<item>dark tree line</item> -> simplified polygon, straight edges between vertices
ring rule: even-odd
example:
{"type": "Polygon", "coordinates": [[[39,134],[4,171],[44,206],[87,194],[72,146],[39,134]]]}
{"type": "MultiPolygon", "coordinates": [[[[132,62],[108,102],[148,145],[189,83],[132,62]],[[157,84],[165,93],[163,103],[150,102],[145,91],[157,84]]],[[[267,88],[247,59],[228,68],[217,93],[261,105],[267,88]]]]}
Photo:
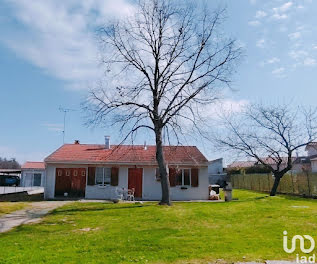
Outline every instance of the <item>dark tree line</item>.
{"type": "Polygon", "coordinates": [[[10,159],[2,158],[0,156],[0,169],[20,169],[21,167],[21,166],[15,159],[15,158],[10,159]]]}

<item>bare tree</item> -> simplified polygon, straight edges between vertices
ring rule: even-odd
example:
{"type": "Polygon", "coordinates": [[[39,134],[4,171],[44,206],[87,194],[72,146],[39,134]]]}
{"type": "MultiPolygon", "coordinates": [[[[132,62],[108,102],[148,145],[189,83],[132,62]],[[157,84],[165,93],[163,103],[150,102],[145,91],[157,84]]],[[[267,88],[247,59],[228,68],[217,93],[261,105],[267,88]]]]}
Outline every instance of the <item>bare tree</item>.
{"type": "Polygon", "coordinates": [[[100,87],[91,91],[85,109],[89,114],[89,124],[98,124],[108,122],[119,127],[124,139],[132,138],[139,129],[147,129],[154,132],[156,145],[156,157],[161,178],[162,195],[161,204],[171,204],[169,182],[163,150],[163,136],[171,140],[178,140],[182,130],[182,122],[188,122],[195,126],[201,110],[200,106],[212,103],[219,95],[219,91],[228,85],[236,62],[241,53],[240,48],[235,46],[235,40],[224,38],[221,27],[225,10],[221,9],[211,12],[206,8],[203,10],[193,5],[176,3],[172,1],[158,0],[139,1],[130,17],[107,25],[100,30],[100,38],[102,46],[103,64],[106,68],[105,75],[106,82],[101,82],[100,87]]]}
{"type": "Polygon", "coordinates": [[[254,159],[270,171],[271,171],[275,178],[273,186],[270,195],[275,197],[280,180],[293,166],[294,154],[309,143],[317,139],[317,111],[311,109],[307,110],[291,105],[266,106],[260,104],[247,107],[240,117],[234,119],[227,117],[223,118],[224,122],[224,131],[221,136],[217,136],[217,141],[220,147],[254,159]]]}

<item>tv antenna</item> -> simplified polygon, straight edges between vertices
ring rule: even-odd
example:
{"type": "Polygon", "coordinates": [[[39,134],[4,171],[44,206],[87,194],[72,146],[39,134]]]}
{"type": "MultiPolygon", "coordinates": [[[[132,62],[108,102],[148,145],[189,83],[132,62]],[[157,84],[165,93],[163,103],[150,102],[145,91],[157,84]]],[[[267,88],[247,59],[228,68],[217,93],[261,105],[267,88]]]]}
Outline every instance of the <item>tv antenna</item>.
{"type": "Polygon", "coordinates": [[[59,112],[60,111],[64,113],[63,128],[62,132],[63,134],[63,145],[65,142],[65,138],[66,122],[66,117],[67,113],[72,111],[76,111],[77,110],[66,108],[64,108],[60,106],[59,108],[59,112]]]}

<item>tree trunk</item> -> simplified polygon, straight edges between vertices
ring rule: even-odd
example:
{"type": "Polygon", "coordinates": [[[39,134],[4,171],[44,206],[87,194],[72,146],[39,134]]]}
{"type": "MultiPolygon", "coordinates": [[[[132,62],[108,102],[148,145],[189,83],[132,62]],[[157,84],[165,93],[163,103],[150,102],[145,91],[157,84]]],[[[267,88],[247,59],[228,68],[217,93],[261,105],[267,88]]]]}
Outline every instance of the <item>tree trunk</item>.
{"type": "Polygon", "coordinates": [[[163,205],[171,205],[170,194],[170,185],[167,171],[164,157],[162,141],[162,130],[158,128],[155,132],[156,136],[156,157],[159,168],[160,175],[161,179],[162,196],[160,204],[163,205]]]}
{"type": "Polygon", "coordinates": [[[270,196],[275,196],[277,191],[278,185],[279,187],[280,180],[282,176],[278,175],[274,175],[275,177],[274,183],[272,189],[270,193],[270,196]]]}

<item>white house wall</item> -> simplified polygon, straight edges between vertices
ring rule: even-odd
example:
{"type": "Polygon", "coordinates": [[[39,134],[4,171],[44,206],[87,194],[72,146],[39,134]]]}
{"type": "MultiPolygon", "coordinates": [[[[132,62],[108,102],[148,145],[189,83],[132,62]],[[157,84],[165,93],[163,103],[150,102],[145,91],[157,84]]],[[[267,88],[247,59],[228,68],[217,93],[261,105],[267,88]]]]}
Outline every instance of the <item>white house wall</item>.
{"type": "MultiPolygon", "coordinates": [[[[199,183],[198,187],[193,187],[189,186],[187,189],[183,189],[179,186],[171,187],[171,200],[201,200],[208,199],[208,167],[203,167],[199,169],[199,183]]],[[[119,168],[119,178],[118,186],[86,186],[85,198],[90,199],[112,199],[117,197],[116,190],[118,188],[128,188],[128,166],[124,167],[123,166],[119,168]]],[[[142,200],[157,200],[161,199],[161,183],[155,179],[155,167],[143,167],[142,194],[142,200]]],[[[53,199],[55,195],[55,178],[56,168],[85,168],[88,172],[88,166],[68,165],[47,165],[46,173],[45,198],[48,199],[53,199]]]]}
{"type": "Polygon", "coordinates": [[[41,187],[44,187],[45,185],[45,181],[46,179],[45,174],[45,170],[43,169],[22,169],[21,174],[21,181],[20,185],[23,187],[29,187],[31,186],[26,186],[26,174],[28,173],[37,174],[41,174],[41,187]]]}
{"type": "Polygon", "coordinates": [[[120,167],[119,169],[118,186],[100,186],[94,185],[96,186],[91,186],[87,185],[86,188],[86,192],[85,197],[88,199],[111,199],[118,198],[117,195],[116,190],[122,188],[128,189],[128,168],[126,167],[120,167]]]}
{"type": "Polygon", "coordinates": [[[312,160],[311,162],[312,172],[317,172],[317,160],[312,160]]]}

